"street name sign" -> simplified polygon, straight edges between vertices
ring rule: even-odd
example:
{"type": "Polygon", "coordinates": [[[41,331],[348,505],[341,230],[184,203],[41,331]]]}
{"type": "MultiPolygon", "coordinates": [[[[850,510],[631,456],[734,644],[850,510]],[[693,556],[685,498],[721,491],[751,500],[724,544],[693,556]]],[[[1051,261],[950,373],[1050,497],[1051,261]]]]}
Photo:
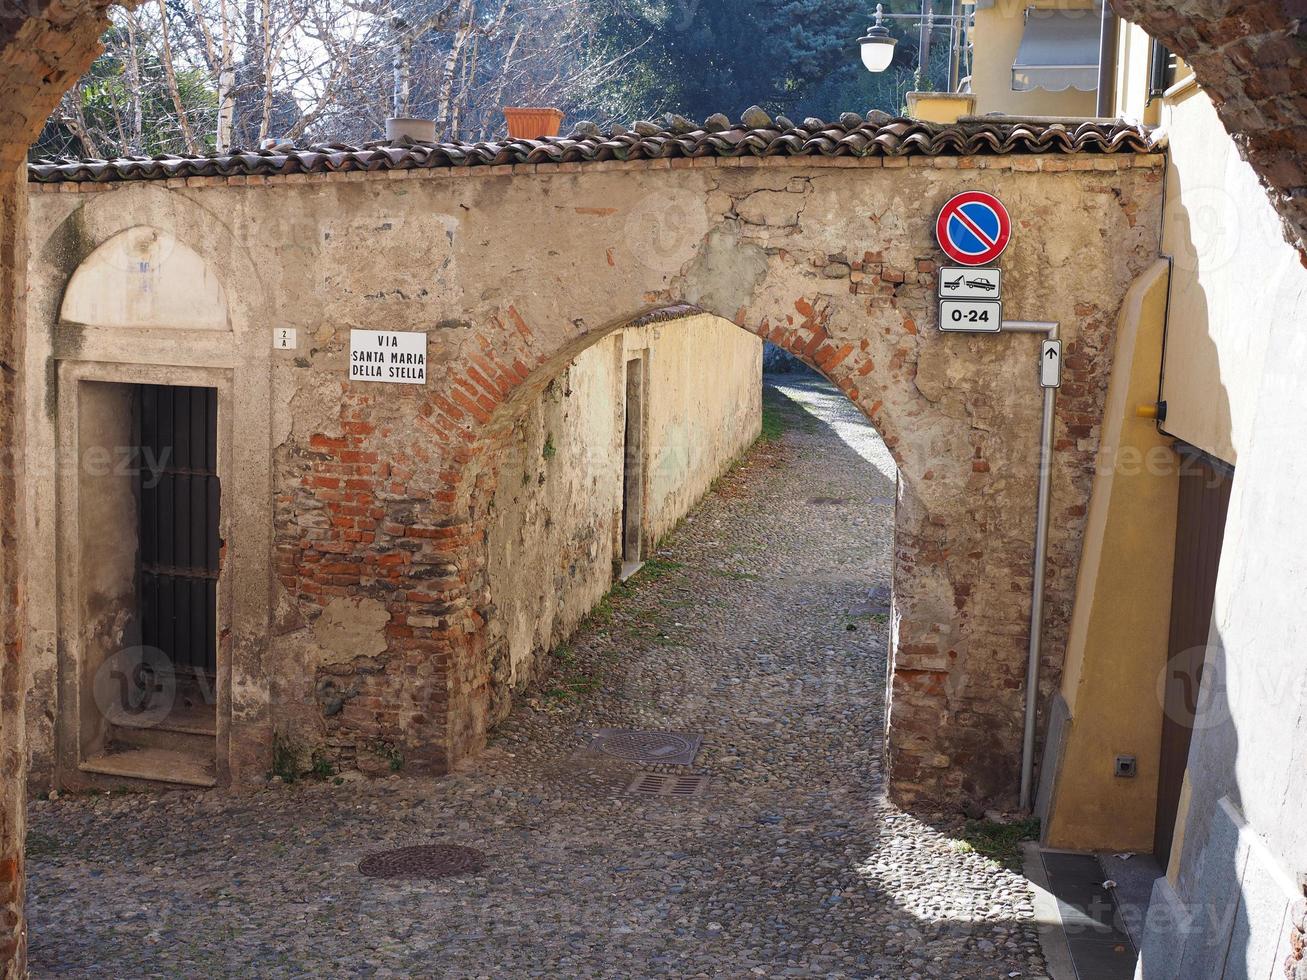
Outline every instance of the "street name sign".
{"type": "Polygon", "coordinates": [[[1002,326],[1002,303],[996,300],[954,300],[946,299],[939,302],[939,327],[941,331],[949,332],[998,333],[1002,326]]]}
{"type": "Polygon", "coordinates": [[[940,299],[1001,299],[1001,269],[993,267],[981,268],[957,267],[944,267],[939,270],[938,279],[938,294],[940,299]]]}
{"type": "Polygon", "coordinates": [[[425,384],[427,364],[427,336],[425,332],[403,331],[376,331],[351,329],[349,380],[394,383],[425,384]]]}

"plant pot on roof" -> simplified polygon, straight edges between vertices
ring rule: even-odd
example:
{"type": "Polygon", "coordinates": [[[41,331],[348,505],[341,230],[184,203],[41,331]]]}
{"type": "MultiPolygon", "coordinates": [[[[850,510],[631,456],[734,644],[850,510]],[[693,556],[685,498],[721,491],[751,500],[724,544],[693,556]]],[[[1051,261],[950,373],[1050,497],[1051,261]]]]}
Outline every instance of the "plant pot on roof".
{"type": "Polygon", "coordinates": [[[558,135],[564,114],[560,109],[549,107],[505,107],[503,111],[508,125],[508,133],[511,138],[534,139],[558,135]]]}

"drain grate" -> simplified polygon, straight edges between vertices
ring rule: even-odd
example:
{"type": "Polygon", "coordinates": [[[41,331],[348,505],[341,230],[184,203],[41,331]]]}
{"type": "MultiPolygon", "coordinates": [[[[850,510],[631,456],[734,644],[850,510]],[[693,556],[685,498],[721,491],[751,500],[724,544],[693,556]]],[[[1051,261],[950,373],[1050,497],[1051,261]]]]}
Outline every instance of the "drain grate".
{"type": "Polygon", "coordinates": [[[627,789],[629,793],[648,796],[692,797],[702,795],[708,787],[710,777],[702,775],[677,775],[662,773],[642,773],[635,778],[627,789]]]}
{"type": "Polygon", "coordinates": [[[692,765],[704,736],[671,732],[643,731],[615,729],[601,729],[595,732],[588,749],[609,756],[635,762],[681,765],[692,765]]]}
{"type": "Polygon", "coordinates": [[[478,872],[485,866],[486,858],[484,853],[476,849],[457,845],[438,844],[412,846],[373,853],[366,856],[358,865],[359,873],[370,877],[415,880],[439,878],[478,872]]]}

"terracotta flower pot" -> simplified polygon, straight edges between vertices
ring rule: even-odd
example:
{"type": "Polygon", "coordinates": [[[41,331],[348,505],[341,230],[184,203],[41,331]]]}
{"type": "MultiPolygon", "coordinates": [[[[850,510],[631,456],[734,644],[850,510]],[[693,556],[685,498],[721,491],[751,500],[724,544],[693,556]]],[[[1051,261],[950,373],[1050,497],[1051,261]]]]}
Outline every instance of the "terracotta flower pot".
{"type": "Polygon", "coordinates": [[[507,122],[509,137],[524,139],[538,139],[542,137],[558,135],[564,113],[557,108],[543,107],[505,107],[503,111],[507,122]]]}

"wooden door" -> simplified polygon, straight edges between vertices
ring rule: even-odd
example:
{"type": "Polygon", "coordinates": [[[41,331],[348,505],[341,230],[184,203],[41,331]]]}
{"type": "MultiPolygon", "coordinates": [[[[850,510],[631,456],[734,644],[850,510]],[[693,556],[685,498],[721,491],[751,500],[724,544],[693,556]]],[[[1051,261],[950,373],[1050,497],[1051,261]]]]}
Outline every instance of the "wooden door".
{"type": "Polygon", "coordinates": [[[1232,467],[1194,450],[1182,450],[1183,465],[1180,481],[1167,668],[1164,691],[1164,709],[1154,849],[1158,861],[1165,867],[1169,856],[1202,678],[1202,668],[1209,636],[1217,574],[1233,476],[1232,467]]]}

